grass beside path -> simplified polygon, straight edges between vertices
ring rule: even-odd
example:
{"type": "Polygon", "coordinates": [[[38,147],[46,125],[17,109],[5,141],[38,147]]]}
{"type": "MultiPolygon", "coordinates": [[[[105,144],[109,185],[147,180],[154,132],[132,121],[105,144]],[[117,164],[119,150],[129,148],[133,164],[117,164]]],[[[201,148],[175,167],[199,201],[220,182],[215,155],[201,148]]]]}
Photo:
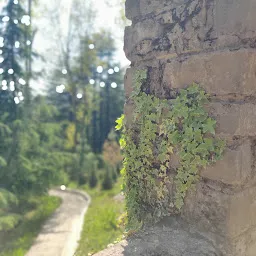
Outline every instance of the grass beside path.
{"type": "Polygon", "coordinates": [[[86,256],[91,254],[102,250],[106,248],[108,244],[113,243],[116,239],[120,238],[123,232],[122,228],[118,227],[118,219],[124,210],[124,203],[116,200],[113,198],[120,193],[121,181],[114,185],[113,189],[107,191],[103,191],[98,188],[94,189],[90,189],[85,187],[83,189],[91,196],[92,200],[91,204],[85,216],[83,229],[81,237],[77,251],[75,255],[78,256],[86,256]]]}
{"type": "Polygon", "coordinates": [[[44,196],[39,198],[36,209],[25,214],[24,219],[19,225],[18,227],[11,231],[7,233],[3,234],[0,233],[0,256],[24,256],[31,246],[34,240],[40,231],[41,228],[46,219],[53,214],[54,211],[59,207],[61,203],[61,199],[57,197],[51,196],[44,196]]]}

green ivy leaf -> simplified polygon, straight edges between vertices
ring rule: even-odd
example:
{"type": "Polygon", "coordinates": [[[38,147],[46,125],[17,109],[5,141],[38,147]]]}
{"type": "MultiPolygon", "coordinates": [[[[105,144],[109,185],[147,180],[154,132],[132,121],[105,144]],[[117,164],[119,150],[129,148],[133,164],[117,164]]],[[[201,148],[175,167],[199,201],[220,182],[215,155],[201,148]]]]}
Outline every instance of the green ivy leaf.
{"type": "Polygon", "coordinates": [[[121,117],[116,120],[116,124],[117,124],[115,127],[116,130],[121,130],[123,126],[124,119],[125,117],[123,113],[121,116],[121,117]]]}
{"type": "Polygon", "coordinates": [[[167,214],[170,205],[174,204],[179,211],[182,208],[187,191],[193,187],[199,178],[199,169],[208,165],[220,158],[225,147],[225,143],[223,141],[210,136],[215,134],[216,121],[209,117],[208,113],[204,110],[204,105],[207,101],[208,95],[196,83],[185,89],[180,90],[176,98],[171,100],[161,99],[141,91],[142,83],[146,82],[146,71],[136,73],[134,84],[133,100],[135,107],[132,125],[127,129],[124,125],[124,116],[117,120],[116,130],[122,129],[123,133],[120,142],[125,158],[122,173],[124,177],[124,184],[123,186],[126,197],[126,204],[129,220],[141,222],[150,219],[157,219],[167,214]],[[167,174],[171,164],[170,154],[173,154],[174,149],[179,158],[179,165],[175,179],[167,174]],[[174,203],[169,194],[168,185],[174,183],[176,189],[174,203]]]}
{"type": "Polygon", "coordinates": [[[207,119],[205,124],[203,124],[203,132],[206,133],[208,132],[214,135],[215,135],[215,131],[216,121],[214,119],[210,118],[207,119]]]}

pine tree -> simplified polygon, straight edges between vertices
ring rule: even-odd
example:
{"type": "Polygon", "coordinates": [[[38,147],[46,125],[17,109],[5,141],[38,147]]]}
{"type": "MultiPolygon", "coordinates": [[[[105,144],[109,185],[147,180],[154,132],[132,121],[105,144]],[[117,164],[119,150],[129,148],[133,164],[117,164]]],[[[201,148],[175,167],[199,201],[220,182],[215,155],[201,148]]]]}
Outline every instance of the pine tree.
{"type": "Polygon", "coordinates": [[[112,189],[113,185],[113,176],[111,171],[112,171],[110,167],[106,166],[106,167],[102,183],[102,189],[104,190],[108,190],[112,189]]]}
{"type": "Polygon", "coordinates": [[[80,39],[80,45],[79,54],[74,59],[75,61],[64,64],[59,63],[58,68],[53,72],[52,82],[48,92],[50,102],[57,106],[63,118],[74,124],[75,128],[74,139],[74,148],[73,152],[76,152],[79,147],[83,148],[83,142],[87,141],[94,153],[101,153],[103,145],[109,133],[114,126],[116,118],[123,112],[124,99],[123,78],[123,73],[119,64],[114,59],[115,52],[114,41],[107,32],[103,31],[100,33],[88,35],[80,39]]]}
{"type": "Polygon", "coordinates": [[[27,46],[32,43],[26,40],[26,27],[30,25],[30,16],[28,16],[18,0],[9,0],[4,8],[2,13],[0,16],[0,83],[0,115],[6,112],[8,112],[12,120],[16,119],[17,115],[18,104],[24,100],[24,87],[26,83],[25,78],[25,70],[24,70],[26,58],[27,46]]]}
{"type": "Polygon", "coordinates": [[[92,77],[95,82],[95,89],[97,88],[96,94],[98,95],[99,101],[98,99],[99,105],[98,110],[95,110],[92,116],[90,135],[89,138],[92,140],[89,140],[93,151],[98,153],[102,151],[103,144],[114,125],[116,119],[123,111],[124,100],[123,79],[123,74],[119,64],[114,59],[115,52],[114,41],[110,35],[108,31],[100,31],[102,32],[93,35],[92,39],[95,45],[95,51],[97,55],[98,61],[98,66],[92,70],[92,77]]]}
{"type": "Polygon", "coordinates": [[[89,180],[89,184],[90,188],[93,188],[97,186],[98,180],[96,175],[96,171],[94,169],[90,171],[89,180]]]}

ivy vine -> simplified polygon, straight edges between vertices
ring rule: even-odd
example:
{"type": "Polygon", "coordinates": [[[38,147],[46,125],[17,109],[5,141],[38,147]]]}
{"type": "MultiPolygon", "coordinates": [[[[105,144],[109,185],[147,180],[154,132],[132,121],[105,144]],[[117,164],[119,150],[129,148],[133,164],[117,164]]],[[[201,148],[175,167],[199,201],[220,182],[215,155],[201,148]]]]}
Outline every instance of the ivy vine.
{"type": "Polygon", "coordinates": [[[147,222],[152,220],[157,220],[162,217],[177,213],[180,211],[184,203],[184,199],[189,189],[196,183],[199,178],[199,170],[221,158],[225,146],[225,142],[215,137],[215,131],[216,121],[209,116],[204,107],[208,101],[208,97],[204,90],[196,84],[193,84],[187,88],[180,90],[177,94],[175,99],[168,100],[164,99],[160,99],[143,91],[142,85],[146,84],[147,76],[146,71],[138,71],[135,76],[133,92],[130,98],[134,105],[133,119],[131,123],[126,123],[126,119],[123,114],[117,121],[116,130],[122,130],[122,135],[120,140],[120,144],[124,154],[124,167],[122,171],[124,178],[124,191],[126,195],[126,204],[128,216],[128,223],[132,224],[136,222],[147,222]],[[173,157],[178,158],[178,166],[173,166],[172,161],[173,157]]]}

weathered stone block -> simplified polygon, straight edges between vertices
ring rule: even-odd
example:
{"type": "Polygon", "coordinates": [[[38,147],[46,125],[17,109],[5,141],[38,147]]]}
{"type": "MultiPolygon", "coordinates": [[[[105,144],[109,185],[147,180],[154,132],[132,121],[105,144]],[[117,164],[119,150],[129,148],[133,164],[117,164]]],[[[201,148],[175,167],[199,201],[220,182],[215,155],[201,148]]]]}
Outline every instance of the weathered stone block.
{"type": "Polygon", "coordinates": [[[240,256],[238,255],[255,256],[256,248],[256,228],[254,227],[244,234],[243,235],[243,236],[239,238],[239,242],[235,241],[234,242],[237,247],[237,251],[238,251],[241,253],[237,255],[240,256]]]}
{"type": "Polygon", "coordinates": [[[239,51],[235,51],[217,52],[194,56],[191,56],[182,62],[175,60],[171,60],[171,62],[166,64],[165,71],[164,69],[163,83],[170,88],[183,88],[195,82],[199,84],[210,94],[223,95],[234,94],[249,95],[256,94],[256,87],[255,83],[256,77],[256,51],[252,50],[241,50],[239,51]]]}
{"type": "Polygon", "coordinates": [[[164,0],[158,1],[141,0],[135,1],[134,6],[139,3],[140,7],[127,8],[133,11],[133,15],[128,14],[128,17],[136,19],[136,25],[133,27],[135,31],[140,26],[145,27],[145,31],[147,30],[146,23],[151,24],[151,31],[158,30],[157,36],[144,38],[130,30],[133,35],[132,44],[124,48],[130,60],[136,60],[160,58],[176,57],[180,54],[188,54],[207,51],[211,49],[237,49],[243,46],[247,48],[256,48],[256,18],[254,12],[254,8],[256,4],[254,0],[247,0],[247,4],[244,4],[244,0],[237,0],[233,1],[225,0],[221,1],[217,0],[208,1],[204,0],[199,0],[185,1],[187,0],[169,1],[164,0]],[[143,47],[146,43],[147,47],[143,47]]]}
{"type": "Polygon", "coordinates": [[[140,10],[139,1],[137,0],[126,0],[125,5],[125,14],[128,19],[132,20],[136,17],[140,15],[140,10]]]}
{"type": "Polygon", "coordinates": [[[255,0],[235,0],[231,1],[227,0],[215,0],[215,13],[214,11],[215,16],[216,30],[220,34],[234,34],[239,35],[237,34],[243,33],[247,31],[256,31],[256,18],[255,14],[256,4],[255,0]]]}
{"type": "Polygon", "coordinates": [[[125,40],[124,49],[127,56],[130,59],[134,51],[137,54],[145,54],[149,51],[148,47],[152,46],[151,45],[151,41],[157,38],[162,34],[163,28],[158,22],[153,19],[148,19],[148,20],[137,23],[136,24],[129,27],[126,27],[125,32],[125,40]],[[145,52],[145,47],[147,47],[147,50],[145,52]]]}
{"type": "Polygon", "coordinates": [[[197,189],[194,191],[190,191],[186,198],[184,206],[182,210],[182,215],[186,220],[192,224],[196,225],[199,229],[223,236],[226,234],[226,221],[228,214],[228,203],[231,197],[227,194],[225,194],[220,191],[212,189],[211,187],[202,182],[197,185],[197,189]]]}
{"type": "Polygon", "coordinates": [[[139,232],[132,237],[128,239],[120,244],[106,250],[94,256],[108,256],[112,255],[119,256],[125,255],[126,256],[196,256],[222,256],[221,252],[212,244],[210,240],[203,236],[201,233],[194,229],[190,229],[189,225],[182,220],[174,218],[168,218],[157,225],[154,229],[152,228],[146,229],[139,232]]]}
{"type": "Polygon", "coordinates": [[[248,231],[243,233],[239,236],[235,238],[231,239],[227,239],[226,241],[228,245],[230,253],[226,255],[235,256],[254,256],[256,251],[256,227],[254,226],[255,227],[251,227],[248,231]]]}
{"type": "Polygon", "coordinates": [[[231,198],[229,206],[229,215],[227,221],[227,225],[228,231],[231,236],[236,236],[241,234],[246,231],[247,231],[252,227],[256,225],[256,220],[255,216],[256,208],[256,188],[252,187],[234,195],[231,198]]]}
{"type": "MultiPolygon", "coordinates": [[[[206,106],[210,114],[217,122],[216,135],[228,139],[228,146],[222,160],[202,171],[200,180],[195,191],[189,191],[181,216],[187,221],[177,228],[175,224],[171,223],[161,229],[157,225],[132,238],[122,253],[126,255],[151,255],[165,256],[169,255],[208,256],[256,256],[256,250],[256,179],[255,175],[256,133],[256,32],[256,0],[126,0],[127,17],[133,20],[132,26],[126,28],[124,48],[127,56],[132,62],[132,69],[127,70],[125,81],[127,102],[125,108],[129,126],[134,111],[133,102],[128,99],[132,89],[133,70],[147,67],[148,71],[147,88],[142,87],[146,92],[161,98],[172,98],[176,95],[172,90],[183,88],[195,82],[200,84],[212,97],[211,103],[206,106]],[[190,232],[190,224],[194,225],[195,232],[190,232]]],[[[179,162],[172,159],[173,167],[178,166],[179,162]]],[[[172,192],[172,183],[169,187],[172,192]]]]}
{"type": "Polygon", "coordinates": [[[132,123],[133,119],[134,105],[133,106],[132,102],[128,101],[130,102],[126,102],[124,108],[124,112],[126,120],[126,124],[128,128],[132,123]]]}
{"type": "Polygon", "coordinates": [[[237,237],[251,228],[251,227],[256,226],[255,210],[256,212],[256,189],[255,187],[244,189],[246,190],[237,193],[221,188],[221,186],[211,186],[211,183],[207,184],[204,182],[200,182],[197,187],[196,191],[192,192],[187,196],[184,208],[183,209],[183,214],[184,218],[193,223],[203,231],[208,231],[226,238],[232,238],[237,237]]]}
{"type": "Polygon", "coordinates": [[[228,136],[256,136],[256,105],[251,103],[246,103],[240,102],[241,104],[238,103],[234,104],[227,103],[225,104],[218,102],[210,104],[210,111],[212,116],[216,119],[217,123],[217,127],[216,132],[221,135],[228,136]]]}
{"type": "Polygon", "coordinates": [[[156,14],[163,11],[164,7],[169,4],[170,4],[168,0],[140,0],[141,15],[156,14]]]}
{"type": "Polygon", "coordinates": [[[240,145],[234,148],[227,148],[224,155],[222,160],[217,161],[214,165],[208,167],[202,170],[200,175],[203,177],[222,182],[227,184],[234,185],[239,185],[243,184],[247,181],[252,177],[252,164],[253,158],[252,160],[251,144],[249,140],[240,145]]]}
{"type": "Polygon", "coordinates": [[[128,68],[126,71],[126,73],[124,79],[124,85],[125,93],[125,97],[128,98],[130,97],[131,93],[133,90],[133,83],[134,73],[134,69],[132,68],[128,68]]]}

